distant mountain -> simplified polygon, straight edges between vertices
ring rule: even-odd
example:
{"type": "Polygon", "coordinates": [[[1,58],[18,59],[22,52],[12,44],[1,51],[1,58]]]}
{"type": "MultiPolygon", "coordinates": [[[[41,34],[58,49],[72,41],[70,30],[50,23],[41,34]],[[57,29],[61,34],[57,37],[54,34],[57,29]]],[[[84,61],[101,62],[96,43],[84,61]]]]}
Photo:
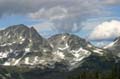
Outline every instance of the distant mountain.
{"type": "Polygon", "coordinates": [[[112,52],[112,54],[117,56],[120,57],[120,37],[116,38],[113,42],[108,45],[103,48],[106,49],[107,49],[112,52]]]}
{"type": "MultiPolygon", "coordinates": [[[[72,34],[65,33],[59,34],[57,34],[47,39],[43,38],[34,28],[35,27],[28,27],[24,25],[20,24],[21,25],[17,25],[11,26],[5,29],[0,31],[0,70],[1,68],[0,75],[0,79],[89,79],[87,78],[95,79],[118,79],[120,78],[118,74],[120,73],[119,71],[120,67],[120,58],[113,54],[113,51],[115,50],[117,54],[119,49],[116,49],[112,50],[112,51],[107,49],[98,48],[94,46],[89,42],[84,39],[72,34]],[[113,74],[113,71],[116,73],[114,73],[116,77],[116,78],[111,77],[110,75],[113,74]],[[114,70],[118,70],[117,72],[115,71],[114,70]],[[107,78],[104,77],[109,77],[107,78]]],[[[118,43],[116,41],[114,45],[118,43]]]]}

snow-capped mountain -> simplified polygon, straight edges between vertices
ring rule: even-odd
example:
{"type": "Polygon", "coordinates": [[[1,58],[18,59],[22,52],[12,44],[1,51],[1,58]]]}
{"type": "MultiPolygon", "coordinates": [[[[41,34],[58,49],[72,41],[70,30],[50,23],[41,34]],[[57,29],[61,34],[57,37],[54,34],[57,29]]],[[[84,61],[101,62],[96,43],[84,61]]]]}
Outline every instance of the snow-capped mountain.
{"type": "MultiPolygon", "coordinates": [[[[20,24],[22,25],[16,25],[12,26],[0,31],[0,66],[2,73],[0,71],[0,78],[11,79],[16,79],[15,75],[20,75],[20,78],[17,77],[17,79],[68,79],[67,77],[71,75],[71,73],[76,73],[77,71],[77,74],[82,73],[81,71],[85,70],[86,72],[90,71],[96,71],[95,74],[98,70],[101,72],[105,72],[103,71],[109,72],[107,71],[112,71],[112,68],[117,64],[115,63],[120,64],[119,58],[116,57],[112,55],[110,50],[106,49],[98,48],[94,46],[89,42],[84,39],[72,34],[65,33],[53,35],[53,36],[47,39],[43,38],[33,27],[28,27],[24,25],[20,24]],[[106,67],[106,69],[103,68],[106,67]],[[16,72],[11,72],[14,71],[16,72]],[[8,74],[10,75],[5,75],[8,74]]],[[[112,45],[112,48],[114,44],[115,49],[119,44],[119,40],[114,41],[116,42],[112,45]]]]}
{"type": "Polygon", "coordinates": [[[120,57],[120,37],[117,38],[111,43],[104,47],[104,49],[107,49],[111,51],[113,55],[117,55],[116,56],[120,57]]]}
{"type": "Polygon", "coordinates": [[[17,25],[9,27],[4,30],[0,31],[0,52],[0,57],[1,59],[5,58],[5,62],[3,62],[3,65],[11,65],[15,66],[28,65],[42,65],[47,66],[48,64],[54,66],[55,63],[58,62],[62,63],[68,66],[70,66],[69,69],[73,68],[78,65],[79,67],[79,65],[83,59],[89,56],[93,53],[100,54],[98,55],[102,55],[105,53],[101,52],[104,50],[95,47],[93,46],[88,42],[86,40],[79,37],[75,35],[65,33],[61,34],[58,34],[51,37],[48,40],[39,35],[36,30],[32,27],[30,28],[24,25],[17,25]]]}
{"type": "Polygon", "coordinates": [[[30,65],[35,64],[39,64],[40,62],[39,60],[41,56],[45,56],[46,53],[50,53],[52,50],[49,44],[46,39],[45,39],[37,33],[37,32],[33,27],[29,28],[27,26],[23,25],[17,25],[9,27],[7,29],[0,31],[0,58],[4,58],[7,60],[4,63],[4,65],[17,65],[26,64],[30,65]]]}
{"type": "Polygon", "coordinates": [[[71,67],[68,68],[72,69],[79,66],[82,62],[82,59],[83,61],[85,57],[86,58],[93,54],[97,54],[101,56],[105,54],[105,51],[103,49],[97,48],[93,46],[87,41],[86,40],[75,35],[70,34],[66,33],[62,33],[64,34],[58,34],[53,36],[48,39],[48,40],[50,44],[53,49],[52,53],[54,54],[57,59],[62,59],[63,62],[66,62],[67,65],[71,67]]]}

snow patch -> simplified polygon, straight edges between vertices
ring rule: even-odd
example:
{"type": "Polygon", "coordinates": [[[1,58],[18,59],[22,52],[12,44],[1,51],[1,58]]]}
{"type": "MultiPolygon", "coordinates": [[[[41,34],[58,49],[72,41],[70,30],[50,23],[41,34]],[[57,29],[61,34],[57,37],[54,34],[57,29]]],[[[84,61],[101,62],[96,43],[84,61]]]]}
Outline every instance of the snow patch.
{"type": "Polygon", "coordinates": [[[47,52],[47,50],[45,49],[43,49],[43,52],[47,52]]]}
{"type": "Polygon", "coordinates": [[[90,48],[93,46],[89,44],[86,46],[90,48]]]}
{"type": "Polygon", "coordinates": [[[61,53],[58,49],[57,51],[53,53],[54,55],[62,59],[66,58],[65,57],[65,56],[62,51],[61,53]]]}
{"type": "Polygon", "coordinates": [[[100,49],[96,49],[92,51],[101,55],[103,55],[103,52],[102,51],[104,50],[100,49]]]}
{"type": "Polygon", "coordinates": [[[0,52],[0,58],[7,58],[8,54],[10,53],[8,52],[0,52]]]}
{"type": "Polygon", "coordinates": [[[42,64],[46,61],[44,60],[39,60],[39,63],[42,64]]]}
{"type": "Polygon", "coordinates": [[[104,47],[104,49],[110,48],[110,47],[114,46],[114,44],[119,40],[117,40],[113,42],[104,47]]]}
{"type": "Polygon", "coordinates": [[[10,62],[6,62],[2,65],[6,66],[10,66],[10,62]]]}
{"type": "Polygon", "coordinates": [[[65,40],[66,36],[64,36],[63,35],[62,40],[65,40]]]}
{"type": "Polygon", "coordinates": [[[79,50],[72,50],[72,53],[75,58],[74,57],[74,61],[80,61],[84,58],[89,56],[89,55],[92,53],[82,48],[77,49],[79,50]]]}
{"type": "Polygon", "coordinates": [[[30,48],[25,48],[25,52],[30,52],[30,48]]]}
{"type": "Polygon", "coordinates": [[[30,64],[29,61],[29,57],[26,57],[25,60],[25,64],[30,64]]]}
{"type": "Polygon", "coordinates": [[[18,58],[19,59],[14,59],[13,57],[12,61],[10,57],[8,60],[9,61],[6,61],[3,65],[15,66],[20,64],[19,63],[22,59],[27,53],[28,52],[25,52],[22,57],[18,58]],[[13,64],[13,62],[14,62],[14,63],[13,64]]]}
{"type": "Polygon", "coordinates": [[[36,56],[35,56],[33,64],[38,64],[37,61],[38,63],[38,58],[40,57],[36,56]]]}
{"type": "Polygon", "coordinates": [[[61,48],[59,47],[58,49],[60,50],[64,50],[70,47],[69,46],[66,42],[65,47],[61,48]]]}
{"type": "Polygon", "coordinates": [[[6,43],[2,45],[0,45],[1,47],[10,46],[14,44],[15,43],[17,42],[12,42],[14,43],[6,43]]]}
{"type": "Polygon", "coordinates": [[[17,59],[13,65],[17,65],[20,61],[22,58],[18,58],[20,59],[17,59]]]}

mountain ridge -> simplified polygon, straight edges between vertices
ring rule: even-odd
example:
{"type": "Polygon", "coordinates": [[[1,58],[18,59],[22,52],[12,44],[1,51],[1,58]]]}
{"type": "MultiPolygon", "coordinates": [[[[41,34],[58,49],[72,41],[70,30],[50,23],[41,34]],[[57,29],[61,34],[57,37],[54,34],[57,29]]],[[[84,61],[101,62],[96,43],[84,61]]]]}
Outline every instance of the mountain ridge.
{"type": "MultiPolygon", "coordinates": [[[[73,72],[77,74],[82,73],[81,71],[84,70],[85,72],[87,68],[89,71],[93,71],[94,70],[96,72],[101,69],[102,74],[105,71],[109,71],[112,72],[112,69],[116,63],[120,64],[120,61],[118,57],[115,56],[117,55],[112,54],[110,50],[106,49],[98,48],[94,46],[89,42],[82,38],[73,34],[66,33],[58,34],[54,35],[47,39],[43,38],[33,27],[30,28],[24,25],[16,25],[7,28],[1,31],[0,32],[0,61],[1,63],[0,68],[4,70],[2,71],[5,72],[3,76],[2,74],[2,77],[7,77],[5,76],[4,76],[7,72],[4,71],[5,70],[9,71],[11,76],[9,79],[13,79],[15,78],[12,72],[13,71],[15,70],[17,76],[19,74],[26,79],[35,79],[33,78],[39,79],[39,78],[43,79],[67,79],[68,76],[73,72]],[[28,74],[32,76],[30,77],[24,74],[28,74]],[[103,68],[108,66],[108,70],[106,69],[103,68]],[[59,75],[59,77],[57,78],[56,75],[59,75]],[[65,76],[62,76],[64,72],[65,76]],[[40,74],[44,74],[44,76],[42,75],[40,74]]],[[[0,74],[1,76],[1,71],[0,74]]]]}
{"type": "MultiPolygon", "coordinates": [[[[30,52],[38,52],[37,56],[36,54],[34,60],[38,61],[38,55],[39,57],[41,51],[41,55],[44,54],[45,56],[45,52],[52,53],[51,56],[51,57],[55,55],[56,56],[58,55],[57,59],[55,58],[52,59],[52,61],[56,61],[61,60],[59,61],[65,60],[64,58],[66,56],[71,56],[73,57],[70,57],[71,58],[74,60],[75,57],[78,58],[79,61],[81,58],[81,56],[79,60],[80,53],[79,55],[80,50],[81,51],[84,52],[83,54],[86,52],[90,52],[86,54],[85,55],[89,54],[88,55],[92,54],[90,53],[91,50],[89,49],[95,50],[92,52],[98,53],[96,54],[100,54],[102,50],[102,49],[97,48],[95,47],[87,41],[86,40],[75,35],[66,33],[60,34],[55,35],[47,39],[45,39],[40,35],[38,33],[34,28],[35,27],[30,27],[30,28],[24,25],[20,24],[21,25],[17,25],[9,27],[2,31],[1,38],[3,34],[3,38],[1,39],[4,39],[4,35],[8,35],[5,38],[5,45],[6,43],[7,41],[8,43],[8,47],[9,50],[6,56],[9,56],[7,60],[7,63],[4,63],[4,65],[8,65],[9,60],[11,62],[13,62],[13,60],[16,66],[17,64],[15,62],[15,58],[17,57],[17,61],[16,62],[20,61],[19,58],[20,57],[25,54],[25,55],[29,53],[30,52]],[[11,41],[11,39],[13,39],[12,43],[10,43],[10,46],[9,45],[9,41],[8,42],[7,39],[11,41]],[[13,48],[10,49],[9,47],[10,47],[12,46],[13,44],[13,48]],[[63,53],[65,52],[70,52],[72,53],[63,53]],[[8,54],[9,52],[14,52],[9,54],[8,54]],[[15,47],[14,45],[13,43],[15,43],[15,47]],[[26,54],[24,53],[22,52],[26,52],[26,54]],[[57,47],[59,48],[54,48],[57,47]],[[22,55],[20,54],[23,53],[22,55]],[[68,55],[64,55],[66,54],[68,55]],[[18,42],[15,42],[16,41],[18,42]]],[[[24,60],[27,64],[29,59],[29,58],[25,58],[24,60]]],[[[5,48],[4,45],[0,45],[1,47],[5,48]]],[[[7,51],[5,50],[7,49],[3,50],[3,51],[7,51]]],[[[66,59],[67,60],[69,59],[70,58],[69,57],[68,58],[68,59],[66,59]]],[[[77,60],[76,58],[75,62],[77,60]]],[[[32,56],[31,54],[30,56],[32,56]]],[[[47,53],[46,54],[47,56],[47,53]]]]}

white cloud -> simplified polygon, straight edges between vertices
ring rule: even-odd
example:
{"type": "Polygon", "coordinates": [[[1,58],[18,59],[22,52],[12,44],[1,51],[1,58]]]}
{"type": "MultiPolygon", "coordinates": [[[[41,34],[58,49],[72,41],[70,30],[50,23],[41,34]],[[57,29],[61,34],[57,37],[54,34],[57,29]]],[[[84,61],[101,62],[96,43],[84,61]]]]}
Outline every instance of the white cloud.
{"type": "Polygon", "coordinates": [[[68,14],[66,13],[68,13],[66,9],[62,7],[58,6],[56,7],[55,7],[48,9],[43,8],[36,12],[32,13],[31,12],[28,16],[34,19],[47,19],[52,20],[61,19],[67,17],[68,14]]]}
{"type": "Polygon", "coordinates": [[[114,6],[112,5],[120,4],[120,0],[88,0],[34,0],[36,1],[30,0],[0,0],[0,17],[4,15],[15,15],[20,14],[31,17],[32,18],[38,20],[44,19],[51,20],[55,20],[55,22],[53,21],[56,25],[55,28],[61,32],[78,32],[83,26],[79,25],[81,24],[81,21],[85,21],[85,19],[90,17],[91,16],[105,16],[107,14],[108,17],[112,11],[105,8],[109,8],[109,6],[114,6]],[[76,28],[78,29],[73,31],[72,29],[76,28]],[[75,25],[77,26],[74,26],[75,25]]]}
{"type": "Polygon", "coordinates": [[[68,0],[70,1],[66,0],[58,0],[60,1],[55,0],[51,1],[53,2],[46,0],[47,4],[44,5],[46,6],[41,6],[41,8],[40,8],[34,12],[29,13],[28,15],[30,18],[40,20],[38,19],[43,19],[51,21],[55,24],[54,29],[58,31],[59,32],[69,32],[67,33],[75,32],[79,32],[83,26],[82,27],[81,22],[85,20],[89,16],[97,16],[101,15],[106,14],[103,9],[103,5],[102,5],[103,3],[97,0],[92,1],[92,2],[89,0],[84,1],[82,0],[68,0]]]}
{"type": "Polygon", "coordinates": [[[95,27],[94,29],[91,33],[89,37],[90,40],[105,40],[114,39],[116,37],[120,36],[120,21],[114,20],[107,22],[103,22],[103,23],[97,26],[96,25],[96,29],[95,27]]]}

